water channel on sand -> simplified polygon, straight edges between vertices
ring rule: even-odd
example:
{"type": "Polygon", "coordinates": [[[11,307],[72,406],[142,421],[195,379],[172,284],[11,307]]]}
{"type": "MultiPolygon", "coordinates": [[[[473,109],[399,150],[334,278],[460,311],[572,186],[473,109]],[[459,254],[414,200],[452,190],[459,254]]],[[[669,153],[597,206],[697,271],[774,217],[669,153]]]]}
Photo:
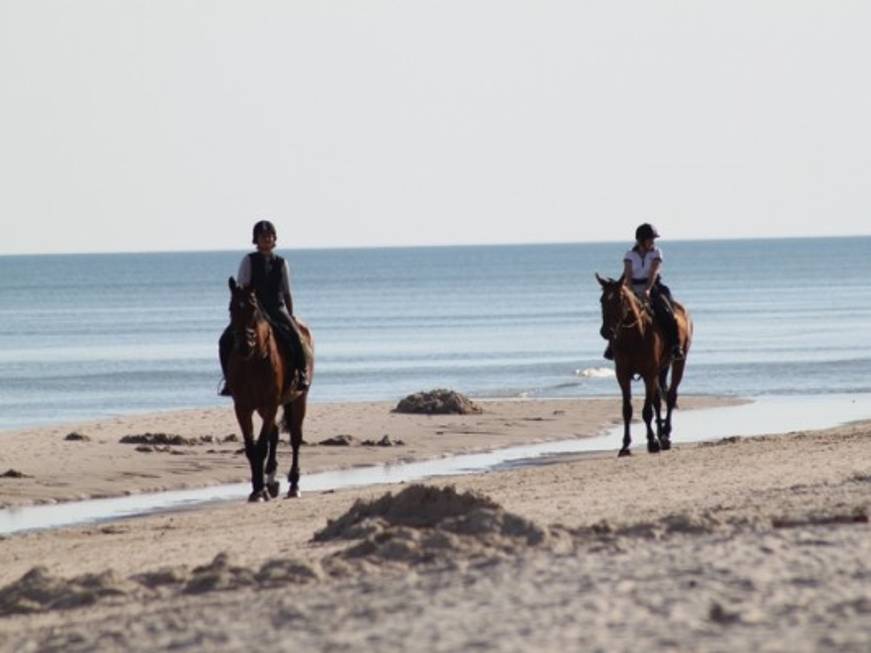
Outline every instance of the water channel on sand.
{"type": "MultiPolygon", "coordinates": [[[[764,397],[743,405],[676,412],[674,419],[674,441],[677,445],[718,439],[727,436],[747,437],[761,434],[820,429],[871,418],[871,395],[867,394],[776,397],[764,397]]],[[[440,476],[477,473],[552,462],[557,455],[613,451],[615,455],[622,438],[622,425],[598,436],[517,446],[482,453],[457,455],[433,460],[305,474],[301,482],[303,492],[317,492],[377,484],[393,484],[440,476]]],[[[0,534],[7,535],[20,532],[129,518],[159,512],[194,508],[207,503],[246,499],[250,491],[250,483],[240,483],[195,489],[140,494],[129,496],[0,510],[0,534]]],[[[634,447],[643,451],[646,443],[642,424],[633,425],[634,447]]]]}

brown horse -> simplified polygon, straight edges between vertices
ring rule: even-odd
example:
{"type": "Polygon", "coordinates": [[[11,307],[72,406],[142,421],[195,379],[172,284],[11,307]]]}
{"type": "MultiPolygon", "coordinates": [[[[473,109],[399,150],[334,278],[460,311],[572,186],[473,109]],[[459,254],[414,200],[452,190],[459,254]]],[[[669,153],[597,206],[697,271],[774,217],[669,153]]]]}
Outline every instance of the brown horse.
{"type": "MultiPolygon", "coordinates": [[[[287,388],[284,377],[289,373],[277,339],[270,324],[258,303],[253,288],[238,286],[232,276],[228,282],[231,294],[230,309],[231,326],[234,336],[234,345],[228,361],[228,384],[234,403],[235,414],[244,437],[246,457],[250,463],[253,489],[248,501],[267,500],[278,495],[280,487],[274,476],[277,467],[276,452],[279,436],[276,418],[279,406],[284,406],[283,427],[289,433],[293,457],[288,476],[289,485],[288,497],[299,497],[299,449],[303,439],[302,426],[306,411],[307,391],[298,391],[296,378],[287,388]],[[256,443],[254,439],[253,414],[256,410],[263,421],[256,443]],[[264,461],[267,478],[264,484],[264,461]]],[[[303,345],[313,352],[313,338],[309,329],[297,321],[303,345]]],[[[313,378],[314,357],[309,355],[308,380],[313,378]]]]}
{"type": "MultiPolygon", "coordinates": [[[[646,427],[649,452],[656,453],[671,448],[672,412],[677,404],[678,388],[683,376],[686,360],[672,360],[669,344],[653,317],[636,295],[622,280],[604,279],[595,274],[603,290],[601,299],[602,319],[601,335],[611,341],[614,355],[616,376],[622,392],[623,402],[624,436],[619,456],[630,455],[630,426],[633,410],[631,400],[631,383],[633,376],[639,376],[645,382],[645,399],[642,414],[646,427]],[[661,416],[661,397],[668,382],[669,370],[671,377],[666,396],[667,411],[664,421],[661,416]],[[655,437],[650,422],[655,411],[657,430],[655,437]]],[[[680,303],[672,302],[678,326],[678,335],[686,356],[690,349],[693,327],[689,313],[680,303]]]]}

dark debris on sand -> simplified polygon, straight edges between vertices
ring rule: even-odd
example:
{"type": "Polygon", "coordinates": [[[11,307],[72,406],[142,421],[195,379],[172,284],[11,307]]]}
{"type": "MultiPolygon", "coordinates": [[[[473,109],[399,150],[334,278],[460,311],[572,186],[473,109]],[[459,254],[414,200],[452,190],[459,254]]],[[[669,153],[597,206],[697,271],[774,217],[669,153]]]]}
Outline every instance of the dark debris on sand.
{"type": "Polygon", "coordinates": [[[364,440],[362,443],[363,446],[376,446],[383,447],[404,446],[405,444],[403,440],[397,439],[393,441],[387,433],[379,440],[364,440]]]}
{"type": "Polygon", "coordinates": [[[31,478],[31,476],[24,473],[18,470],[11,468],[4,472],[5,473],[0,474],[0,478],[13,478],[17,479],[24,478],[31,478]]]}
{"type": "Polygon", "coordinates": [[[407,396],[399,402],[394,410],[395,413],[416,414],[479,414],[483,412],[482,408],[460,393],[446,389],[437,389],[427,392],[420,392],[407,396]]]}

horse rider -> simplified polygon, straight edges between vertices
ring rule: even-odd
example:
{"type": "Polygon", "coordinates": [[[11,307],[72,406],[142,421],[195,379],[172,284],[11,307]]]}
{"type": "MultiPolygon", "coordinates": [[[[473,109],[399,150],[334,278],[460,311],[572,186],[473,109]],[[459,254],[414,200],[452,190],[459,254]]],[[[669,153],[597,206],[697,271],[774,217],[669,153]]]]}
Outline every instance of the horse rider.
{"type": "MultiPolygon", "coordinates": [[[[654,242],[660,236],[654,226],[648,223],[642,223],[636,230],[635,235],[636,245],[624,255],[624,264],[623,283],[634,291],[638,296],[652,307],[655,319],[662,329],[670,347],[673,360],[683,360],[684,354],[679,339],[677,323],[672,304],[673,300],[669,288],[661,282],[662,253],[654,242]]],[[[612,344],[610,340],[603,356],[609,360],[613,360],[612,344]]]]}
{"type": "MultiPolygon", "coordinates": [[[[240,286],[253,286],[259,304],[266,314],[271,325],[279,340],[283,343],[288,369],[296,371],[299,391],[308,389],[306,349],[302,345],[299,330],[293,317],[293,305],[290,289],[288,267],[284,259],[273,252],[277,239],[276,227],[269,220],[261,220],[254,225],[252,240],[257,249],[243,258],[238,270],[237,281],[240,286]]],[[[219,395],[232,396],[226,382],[228,361],[234,342],[234,333],[229,325],[223,333],[219,342],[219,357],[225,381],[219,395]]],[[[285,384],[289,386],[294,374],[287,374],[285,384]]]]}

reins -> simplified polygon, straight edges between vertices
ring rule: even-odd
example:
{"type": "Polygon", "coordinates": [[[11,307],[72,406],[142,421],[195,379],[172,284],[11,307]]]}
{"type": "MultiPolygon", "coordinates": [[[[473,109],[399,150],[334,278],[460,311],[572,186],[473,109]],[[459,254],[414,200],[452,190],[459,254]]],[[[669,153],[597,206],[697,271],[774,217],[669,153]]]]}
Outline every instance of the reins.
{"type": "MultiPolygon", "coordinates": [[[[624,290],[621,287],[621,306],[625,311],[618,325],[618,329],[624,329],[628,330],[637,328],[639,335],[643,338],[645,334],[643,309],[639,310],[639,307],[635,306],[632,298],[623,295],[624,290]],[[635,317],[631,323],[624,323],[630,314],[635,317]]],[[[615,332],[615,339],[619,335],[615,332]]]]}

